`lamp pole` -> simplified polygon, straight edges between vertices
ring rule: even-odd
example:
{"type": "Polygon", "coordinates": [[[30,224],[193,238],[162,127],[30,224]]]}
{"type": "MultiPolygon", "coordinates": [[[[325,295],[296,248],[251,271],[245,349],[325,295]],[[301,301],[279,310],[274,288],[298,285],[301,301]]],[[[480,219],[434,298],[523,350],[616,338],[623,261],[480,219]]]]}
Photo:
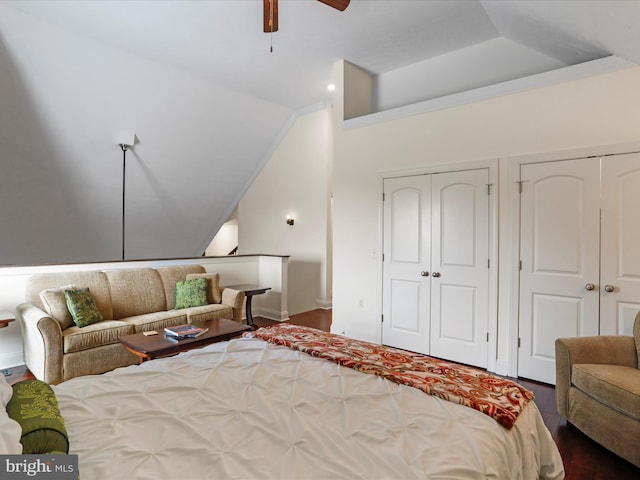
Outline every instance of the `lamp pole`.
{"type": "Polygon", "coordinates": [[[125,219],[126,181],[126,152],[129,146],[125,144],[120,144],[123,154],[122,184],[122,240],[121,239],[122,247],[122,260],[125,261],[125,219]]]}
{"type": "Polygon", "coordinates": [[[126,197],[126,151],[135,144],[135,133],[127,132],[119,132],[116,137],[117,143],[120,147],[122,151],[123,166],[122,167],[122,229],[121,227],[122,237],[121,241],[122,247],[122,260],[125,261],[125,229],[126,197]]]}

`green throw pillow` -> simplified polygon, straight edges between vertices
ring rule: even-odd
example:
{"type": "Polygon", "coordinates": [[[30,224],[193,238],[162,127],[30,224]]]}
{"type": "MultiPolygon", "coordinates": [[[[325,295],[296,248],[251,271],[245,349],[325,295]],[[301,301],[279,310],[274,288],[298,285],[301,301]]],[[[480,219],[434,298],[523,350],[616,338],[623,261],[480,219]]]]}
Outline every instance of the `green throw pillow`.
{"type": "Polygon", "coordinates": [[[176,303],[175,308],[179,309],[207,305],[207,282],[206,278],[198,278],[176,282],[176,303]]]}
{"type": "Polygon", "coordinates": [[[82,288],[84,289],[68,290],[64,291],[67,306],[75,324],[79,327],[84,327],[88,325],[102,321],[104,319],[97,307],[89,291],[89,288],[82,288]]]}
{"type": "Polygon", "coordinates": [[[6,407],[7,415],[21,425],[22,433],[20,441],[23,446],[23,454],[42,454],[54,452],[68,453],[69,445],[68,437],[65,425],[59,409],[55,393],[49,385],[39,380],[25,380],[13,385],[13,395],[6,407]]]}

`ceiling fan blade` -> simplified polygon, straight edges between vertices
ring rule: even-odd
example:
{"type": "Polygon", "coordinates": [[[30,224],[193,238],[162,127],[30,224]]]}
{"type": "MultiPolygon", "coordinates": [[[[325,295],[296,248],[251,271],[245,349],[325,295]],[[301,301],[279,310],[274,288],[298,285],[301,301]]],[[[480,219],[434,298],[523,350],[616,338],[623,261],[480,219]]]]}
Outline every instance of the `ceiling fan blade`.
{"type": "Polygon", "coordinates": [[[349,5],[350,4],[350,0],[317,0],[340,11],[344,11],[349,5]]]}
{"type": "Polygon", "coordinates": [[[263,0],[263,30],[265,33],[269,33],[278,31],[278,0],[263,0]]]}

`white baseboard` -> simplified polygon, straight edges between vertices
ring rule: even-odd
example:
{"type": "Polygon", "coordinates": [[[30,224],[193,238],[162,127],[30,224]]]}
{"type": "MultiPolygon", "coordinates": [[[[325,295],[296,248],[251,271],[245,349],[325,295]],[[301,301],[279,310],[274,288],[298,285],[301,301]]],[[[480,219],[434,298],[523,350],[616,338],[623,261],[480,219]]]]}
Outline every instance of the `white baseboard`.
{"type": "Polygon", "coordinates": [[[15,353],[0,355],[0,369],[5,369],[25,364],[24,359],[22,353],[18,352],[19,353],[15,353]]]}
{"type": "Polygon", "coordinates": [[[332,301],[330,300],[326,300],[316,299],[315,302],[316,307],[321,309],[328,310],[332,309],[332,301]]]}
{"type": "Polygon", "coordinates": [[[289,315],[288,311],[278,311],[270,309],[260,307],[253,309],[252,313],[254,317],[260,316],[271,320],[280,321],[284,321],[289,320],[289,315]]]}

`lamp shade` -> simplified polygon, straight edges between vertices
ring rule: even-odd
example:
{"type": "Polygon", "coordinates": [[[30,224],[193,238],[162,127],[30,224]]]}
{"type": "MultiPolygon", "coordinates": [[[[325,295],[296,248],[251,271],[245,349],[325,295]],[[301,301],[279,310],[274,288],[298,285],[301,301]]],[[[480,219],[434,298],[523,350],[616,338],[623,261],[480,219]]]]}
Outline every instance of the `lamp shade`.
{"type": "Polygon", "coordinates": [[[116,144],[121,145],[125,145],[130,147],[134,145],[135,141],[135,133],[123,131],[121,131],[116,134],[116,144]]]}

